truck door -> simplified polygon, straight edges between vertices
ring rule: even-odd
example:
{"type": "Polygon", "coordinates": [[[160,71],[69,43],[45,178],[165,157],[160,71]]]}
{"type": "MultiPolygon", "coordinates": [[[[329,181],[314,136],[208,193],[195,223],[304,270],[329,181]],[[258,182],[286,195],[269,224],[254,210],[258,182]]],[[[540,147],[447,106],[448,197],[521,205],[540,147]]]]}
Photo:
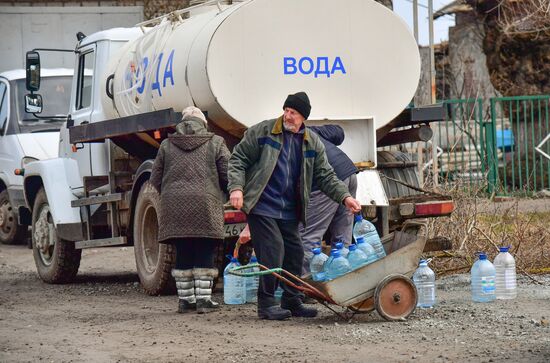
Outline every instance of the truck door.
{"type": "Polygon", "coordinates": [[[10,99],[8,83],[2,79],[0,82],[0,178],[9,188],[16,178],[23,179],[20,177],[16,177],[13,173],[15,169],[20,167],[21,157],[19,150],[19,146],[15,135],[10,135],[8,131],[10,119],[10,99]]]}
{"type": "MultiPolygon", "coordinates": [[[[94,105],[93,89],[94,79],[96,76],[95,71],[95,43],[81,49],[78,58],[76,66],[76,75],[75,80],[76,84],[74,98],[74,105],[70,108],[74,108],[71,117],[75,126],[91,122],[91,116],[94,105]]],[[[89,144],[68,145],[69,136],[68,131],[64,129],[63,139],[67,140],[68,150],[65,151],[68,157],[75,159],[78,163],[81,177],[92,175],[91,166],[91,148],[89,144]]]]}

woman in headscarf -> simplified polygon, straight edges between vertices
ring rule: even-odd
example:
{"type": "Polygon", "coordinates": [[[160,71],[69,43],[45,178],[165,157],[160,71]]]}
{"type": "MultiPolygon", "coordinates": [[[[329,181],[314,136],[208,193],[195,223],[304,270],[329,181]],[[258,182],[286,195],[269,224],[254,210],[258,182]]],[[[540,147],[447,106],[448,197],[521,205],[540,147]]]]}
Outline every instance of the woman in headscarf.
{"type": "Polygon", "coordinates": [[[193,311],[204,313],[217,309],[219,304],[211,300],[213,282],[219,272],[214,266],[214,255],[217,247],[224,239],[223,194],[227,188],[227,166],[230,155],[223,138],[207,131],[206,117],[197,107],[187,107],[183,112],[182,121],[176,127],[176,132],[162,142],[154,163],[150,181],[160,194],[160,211],[158,239],[160,243],[170,243],[176,247],[176,263],[172,273],[176,282],[179,301],[178,313],[193,311]]]}

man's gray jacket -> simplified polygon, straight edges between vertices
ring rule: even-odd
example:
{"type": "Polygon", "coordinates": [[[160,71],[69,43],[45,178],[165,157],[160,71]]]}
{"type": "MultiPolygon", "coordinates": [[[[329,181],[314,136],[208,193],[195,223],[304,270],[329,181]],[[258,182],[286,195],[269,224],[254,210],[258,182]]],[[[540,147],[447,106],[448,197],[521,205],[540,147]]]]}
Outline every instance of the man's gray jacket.
{"type": "MultiPolygon", "coordinates": [[[[283,140],[283,120],[282,116],[277,119],[264,121],[248,129],[240,143],[235,147],[228,165],[228,191],[243,190],[244,198],[243,211],[248,214],[255,206],[269,181],[278,160],[283,140]]],[[[317,135],[306,128],[302,146],[302,165],[299,188],[300,194],[300,221],[305,224],[305,217],[313,180],[325,194],[338,203],[342,203],[345,198],[351,196],[346,186],[338,178],[328,162],[323,144],[317,135]]]]}

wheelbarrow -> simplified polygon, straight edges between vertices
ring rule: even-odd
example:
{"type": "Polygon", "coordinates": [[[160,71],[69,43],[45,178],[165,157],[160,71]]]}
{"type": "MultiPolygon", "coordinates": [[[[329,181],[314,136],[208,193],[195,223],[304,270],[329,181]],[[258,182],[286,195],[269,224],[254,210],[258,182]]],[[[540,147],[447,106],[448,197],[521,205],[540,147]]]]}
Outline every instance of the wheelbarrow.
{"type": "Polygon", "coordinates": [[[343,319],[348,320],[358,313],[367,313],[376,309],[380,316],[389,321],[397,321],[406,319],[416,308],[418,297],[416,288],[410,277],[414,273],[426,243],[426,236],[419,233],[426,230],[426,222],[408,221],[404,225],[401,231],[393,232],[381,240],[387,255],[383,258],[332,280],[321,282],[311,281],[311,276],[299,277],[281,268],[270,269],[258,263],[261,272],[249,273],[238,271],[257,266],[248,264],[228,272],[232,274],[247,277],[260,275],[271,274],[288,285],[292,286],[318,301],[343,319]],[[343,307],[343,311],[336,310],[335,306],[343,307]]]}

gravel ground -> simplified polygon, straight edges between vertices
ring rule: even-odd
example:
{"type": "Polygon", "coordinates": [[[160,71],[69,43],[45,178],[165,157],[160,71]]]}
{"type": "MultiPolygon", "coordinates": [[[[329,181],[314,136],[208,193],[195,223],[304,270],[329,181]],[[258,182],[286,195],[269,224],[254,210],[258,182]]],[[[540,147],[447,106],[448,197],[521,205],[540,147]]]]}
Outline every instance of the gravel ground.
{"type": "MultiPolygon", "coordinates": [[[[520,277],[518,299],[481,304],[471,302],[468,275],[451,276],[437,281],[437,306],[430,310],[417,310],[407,321],[390,323],[383,320],[376,313],[357,315],[349,322],[340,319],[319,304],[320,316],[314,319],[293,319],[283,322],[260,321],[256,318],[254,305],[234,307],[223,306],[220,312],[205,315],[175,314],[176,296],[148,297],[141,290],[135,270],[132,248],[93,249],[85,251],[77,282],[65,285],[48,285],[41,282],[36,274],[31,251],[22,246],[0,246],[0,362],[26,361],[63,362],[81,361],[94,362],[253,362],[407,362],[419,360],[433,362],[550,362],[550,276],[537,276],[545,285],[536,285],[520,277]]],[[[218,292],[215,297],[220,302],[223,296],[218,292]]]]}

